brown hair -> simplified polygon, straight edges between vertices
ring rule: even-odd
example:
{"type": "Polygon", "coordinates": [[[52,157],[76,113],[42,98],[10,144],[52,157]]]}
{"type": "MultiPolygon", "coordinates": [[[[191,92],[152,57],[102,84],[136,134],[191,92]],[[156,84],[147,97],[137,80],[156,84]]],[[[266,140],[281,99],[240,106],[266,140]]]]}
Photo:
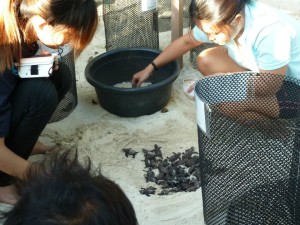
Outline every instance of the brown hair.
{"type": "Polygon", "coordinates": [[[237,14],[241,12],[244,8],[246,4],[250,4],[253,0],[192,0],[190,4],[189,11],[190,16],[192,20],[196,19],[197,20],[205,20],[209,21],[218,26],[219,25],[226,25],[230,24],[237,14]]]}
{"type": "Polygon", "coordinates": [[[31,18],[36,15],[40,16],[48,22],[55,30],[59,30],[65,28],[71,29],[72,33],[71,40],[71,44],[75,51],[75,55],[78,56],[91,40],[96,30],[98,23],[97,5],[94,0],[7,0],[1,1],[0,16],[0,27],[4,32],[0,34],[0,50],[1,54],[0,59],[0,73],[11,68],[14,60],[19,61],[21,57],[21,42],[29,43],[37,40],[31,22],[31,18]]]}
{"type": "Polygon", "coordinates": [[[6,1],[1,1],[0,14],[0,54],[1,52],[0,59],[0,73],[4,71],[11,68],[13,61],[14,55],[20,55],[21,51],[21,47],[20,45],[21,41],[21,37],[20,33],[18,29],[16,29],[18,26],[18,22],[16,16],[15,7],[15,2],[12,0],[4,0],[6,1]]]}

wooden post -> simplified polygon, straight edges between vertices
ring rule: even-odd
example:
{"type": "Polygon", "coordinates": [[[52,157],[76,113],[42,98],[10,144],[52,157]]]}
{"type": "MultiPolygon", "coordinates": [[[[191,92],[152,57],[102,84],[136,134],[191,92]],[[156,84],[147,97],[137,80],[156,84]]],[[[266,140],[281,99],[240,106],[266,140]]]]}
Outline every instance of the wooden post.
{"type": "MultiPolygon", "coordinates": [[[[172,0],[172,5],[171,9],[172,13],[171,18],[171,41],[173,41],[183,35],[183,10],[184,0],[172,0]]],[[[181,69],[183,65],[183,57],[181,57],[178,59],[177,60],[181,69]]]]}

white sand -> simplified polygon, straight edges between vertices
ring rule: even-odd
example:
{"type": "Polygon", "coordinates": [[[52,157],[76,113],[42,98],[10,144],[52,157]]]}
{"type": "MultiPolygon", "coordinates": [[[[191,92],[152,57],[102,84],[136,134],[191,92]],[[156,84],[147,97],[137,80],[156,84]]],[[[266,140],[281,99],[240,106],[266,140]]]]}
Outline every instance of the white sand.
{"type": "MultiPolygon", "coordinates": [[[[166,113],[157,112],[148,116],[143,116],[136,118],[122,118],[109,113],[97,105],[92,104],[92,99],[97,100],[94,88],[85,81],[83,71],[88,58],[95,52],[104,52],[104,42],[103,31],[99,30],[94,41],[79,59],[76,66],[79,77],[78,88],[79,105],[75,111],[69,117],[62,121],[48,126],[43,135],[52,139],[66,147],[74,146],[78,146],[79,152],[92,158],[95,165],[101,165],[102,171],[105,175],[114,180],[121,186],[132,202],[135,208],[140,225],[175,225],[179,224],[192,225],[197,225],[204,224],[202,213],[202,202],[201,189],[190,193],[176,193],[169,196],[163,196],[155,195],[148,197],[139,193],[140,187],[146,187],[154,183],[146,184],[144,176],[144,166],[142,148],[153,149],[155,143],[162,148],[163,156],[169,156],[174,152],[181,152],[193,146],[198,149],[197,133],[195,115],[195,104],[184,95],[182,87],[182,80],[187,77],[195,78],[199,76],[198,72],[191,68],[188,62],[188,54],[185,58],[185,65],[179,77],[174,83],[172,96],[167,106],[168,112],[166,113]],[[139,152],[133,160],[131,157],[126,158],[121,150],[124,148],[132,148],[139,152]]],[[[162,33],[160,40],[166,40],[165,45],[169,42],[170,36],[170,32],[162,33]]]]}
{"type": "MultiPolygon", "coordinates": [[[[165,196],[155,195],[148,197],[139,193],[140,188],[154,184],[152,183],[146,184],[144,177],[144,166],[142,148],[153,149],[154,143],[162,147],[163,155],[168,156],[175,152],[181,152],[193,146],[198,150],[195,104],[186,97],[182,88],[182,80],[186,78],[196,78],[201,75],[190,66],[188,54],[184,56],[184,66],[173,86],[172,96],[167,106],[168,113],[157,112],[151,115],[134,118],[122,118],[109,113],[91,102],[97,100],[94,88],[85,80],[84,70],[89,58],[97,54],[105,52],[105,40],[102,20],[98,30],[92,42],[76,62],[77,85],[78,89],[78,105],[74,112],[67,118],[57,123],[49,124],[43,132],[41,139],[47,142],[57,143],[66,148],[78,148],[81,157],[90,156],[95,166],[101,166],[103,174],[113,180],[120,185],[134,205],[140,225],[203,225],[202,201],[201,188],[194,192],[185,193],[181,192],[165,196]],[[122,150],[124,148],[132,148],[139,152],[134,159],[130,157],[126,158],[122,150]]],[[[162,49],[171,41],[171,32],[160,33],[160,44],[162,49]]],[[[3,203],[0,208],[8,208],[3,203]]]]}
{"type": "MultiPolygon", "coordinates": [[[[114,85],[113,86],[113,87],[122,88],[132,88],[132,83],[130,82],[121,82],[123,83],[118,83],[114,85]]],[[[153,84],[150,82],[143,82],[141,85],[141,87],[145,87],[153,84]]]]}

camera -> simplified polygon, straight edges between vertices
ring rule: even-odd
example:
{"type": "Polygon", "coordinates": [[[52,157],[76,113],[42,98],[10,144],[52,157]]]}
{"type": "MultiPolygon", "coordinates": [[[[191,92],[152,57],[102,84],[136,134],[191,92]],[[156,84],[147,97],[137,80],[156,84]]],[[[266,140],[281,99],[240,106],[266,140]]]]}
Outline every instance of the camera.
{"type": "Polygon", "coordinates": [[[36,55],[32,57],[26,58],[21,58],[20,63],[18,66],[18,73],[21,78],[33,78],[44,77],[48,77],[52,74],[55,63],[56,64],[58,57],[56,53],[52,53],[54,54],[40,55],[36,55]]]}

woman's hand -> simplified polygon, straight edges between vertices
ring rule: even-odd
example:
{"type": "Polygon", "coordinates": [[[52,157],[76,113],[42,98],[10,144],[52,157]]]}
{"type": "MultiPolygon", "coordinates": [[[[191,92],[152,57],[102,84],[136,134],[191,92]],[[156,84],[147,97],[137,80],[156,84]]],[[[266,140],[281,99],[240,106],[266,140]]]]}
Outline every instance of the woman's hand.
{"type": "Polygon", "coordinates": [[[154,69],[152,65],[151,64],[149,65],[144,69],[134,74],[132,80],[132,87],[141,87],[141,85],[144,81],[148,79],[152,73],[154,69]]]}
{"type": "Polygon", "coordinates": [[[192,100],[195,100],[194,93],[195,85],[198,80],[196,79],[185,79],[183,82],[183,90],[187,97],[192,100]]]}

